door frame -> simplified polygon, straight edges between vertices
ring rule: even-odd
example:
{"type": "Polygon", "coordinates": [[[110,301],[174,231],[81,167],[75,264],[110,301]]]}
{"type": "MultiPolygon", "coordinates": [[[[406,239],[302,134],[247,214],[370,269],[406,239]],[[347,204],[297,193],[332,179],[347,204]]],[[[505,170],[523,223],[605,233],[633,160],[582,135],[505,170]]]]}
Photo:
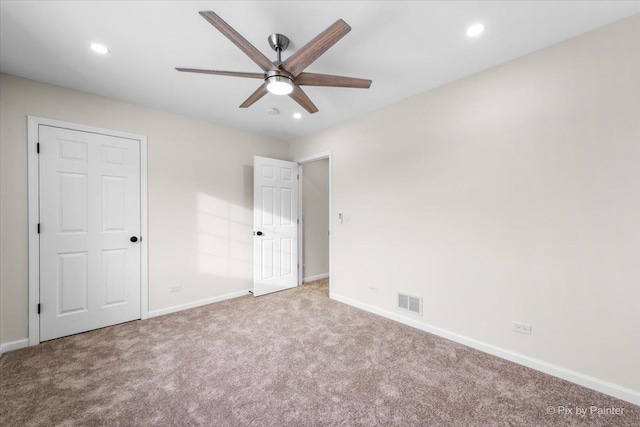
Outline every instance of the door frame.
{"type": "Polygon", "coordinates": [[[147,197],[147,136],[140,135],[73,123],[33,116],[27,116],[28,125],[27,136],[28,186],[28,243],[29,251],[28,274],[28,336],[29,346],[40,344],[40,325],[37,307],[40,301],[39,283],[40,279],[40,243],[37,228],[39,221],[39,159],[37,149],[39,126],[42,125],[136,140],[140,142],[140,197],[141,209],[140,213],[141,227],[141,282],[140,286],[141,304],[140,311],[142,320],[148,318],[148,238],[147,197]]]}
{"type": "Polygon", "coordinates": [[[298,192],[298,206],[300,222],[298,228],[298,258],[301,265],[298,272],[298,286],[303,285],[303,270],[302,265],[303,259],[302,255],[303,235],[303,208],[302,204],[303,196],[302,194],[303,190],[302,181],[303,183],[303,169],[299,167],[304,164],[319,160],[328,159],[329,163],[328,167],[329,187],[329,279],[329,295],[332,299],[331,274],[332,276],[332,255],[333,225],[332,192],[332,151],[327,151],[299,158],[293,161],[298,163],[299,169],[298,192]]]}

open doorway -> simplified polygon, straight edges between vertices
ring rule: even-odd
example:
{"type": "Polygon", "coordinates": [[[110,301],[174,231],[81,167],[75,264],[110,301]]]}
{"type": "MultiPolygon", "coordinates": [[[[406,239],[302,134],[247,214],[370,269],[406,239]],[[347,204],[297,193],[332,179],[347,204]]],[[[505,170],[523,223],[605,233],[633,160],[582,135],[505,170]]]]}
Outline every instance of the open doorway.
{"type": "Polygon", "coordinates": [[[330,153],[326,153],[298,160],[300,177],[300,233],[300,261],[301,265],[299,283],[304,284],[321,281],[329,283],[331,258],[331,193],[330,189],[331,175],[330,153]]]}

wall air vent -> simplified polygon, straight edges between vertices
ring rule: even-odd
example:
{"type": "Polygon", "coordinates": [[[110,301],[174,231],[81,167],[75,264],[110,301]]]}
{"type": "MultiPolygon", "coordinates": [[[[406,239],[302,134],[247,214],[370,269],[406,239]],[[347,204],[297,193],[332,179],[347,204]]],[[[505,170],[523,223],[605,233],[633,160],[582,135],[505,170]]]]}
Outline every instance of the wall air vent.
{"type": "Polygon", "coordinates": [[[406,310],[419,315],[422,315],[422,297],[419,297],[401,293],[398,293],[398,309],[406,310]]]}

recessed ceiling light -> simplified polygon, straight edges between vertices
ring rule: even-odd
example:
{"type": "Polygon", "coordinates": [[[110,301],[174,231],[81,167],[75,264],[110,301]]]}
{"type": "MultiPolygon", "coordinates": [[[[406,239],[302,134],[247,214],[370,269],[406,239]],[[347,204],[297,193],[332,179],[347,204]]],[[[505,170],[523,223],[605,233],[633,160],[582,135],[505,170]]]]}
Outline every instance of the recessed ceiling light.
{"type": "Polygon", "coordinates": [[[293,118],[296,119],[300,119],[302,118],[302,114],[298,112],[297,112],[293,114],[293,118]]]}
{"type": "Polygon", "coordinates": [[[485,29],[485,25],[480,23],[479,23],[472,25],[467,29],[466,34],[470,37],[476,37],[483,33],[485,29]]]}
{"type": "Polygon", "coordinates": [[[93,51],[100,54],[106,54],[110,52],[108,48],[105,46],[101,44],[97,43],[91,43],[91,45],[90,46],[93,51]]]}

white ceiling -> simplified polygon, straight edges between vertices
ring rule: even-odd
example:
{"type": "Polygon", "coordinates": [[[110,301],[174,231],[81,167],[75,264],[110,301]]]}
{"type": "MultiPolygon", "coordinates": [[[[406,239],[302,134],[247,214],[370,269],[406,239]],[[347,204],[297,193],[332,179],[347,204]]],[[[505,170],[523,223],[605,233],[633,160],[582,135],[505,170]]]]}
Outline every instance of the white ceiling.
{"type": "Polygon", "coordinates": [[[389,104],[523,55],[639,12],[640,1],[521,1],[503,2],[327,1],[2,1],[0,5],[0,68],[2,72],[226,125],[286,140],[312,133],[389,104]],[[303,88],[321,111],[311,116],[289,98],[269,94],[248,109],[237,108],[260,84],[260,80],[208,75],[180,73],[174,70],[175,66],[237,71],[260,72],[259,67],[197,13],[202,10],[213,10],[272,60],[276,58],[267,41],[267,36],[277,31],[291,38],[289,50],[283,54],[283,60],[339,18],[351,25],[353,30],[305,71],[373,79],[370,90],[310,87],[303,88]],[[477,39],[467,38],[466,27],[475,22],[486,24],[486,32],[477,39]],[[95,55],[87,46],[94,41],[107,45],[112,52],[106,56],[95,55]],[[274,117],[265,113],[266,107],[277,107],[282,113],[274,117]],[[303,113],[302,120],[292,120],[291,114],[298,111],[303,113]]]}

